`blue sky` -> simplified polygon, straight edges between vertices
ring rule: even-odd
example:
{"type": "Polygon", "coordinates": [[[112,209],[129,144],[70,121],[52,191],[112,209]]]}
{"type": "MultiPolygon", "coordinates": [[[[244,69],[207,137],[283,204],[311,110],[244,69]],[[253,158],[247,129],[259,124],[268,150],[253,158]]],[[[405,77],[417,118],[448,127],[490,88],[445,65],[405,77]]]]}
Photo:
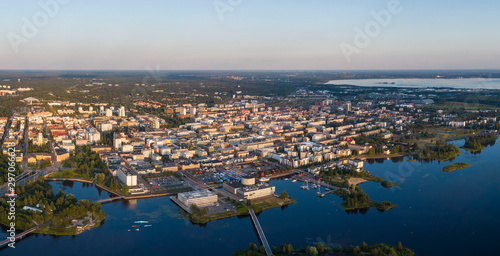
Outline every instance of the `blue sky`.
{"type": "Polygon", "coordinates": [[[382,1],[362,0],[219,0],[224,5],[231,6],[231,10],[224,12],[221,20],[212,0],[156,1],[109,0],[105,1],[89,0],[0,1],[0,69],[126,69],[143,70],[149,67],[164,69],[271,69],[275,70],[294,69],[326,69],[330,70],[375,69],[500,69],[500,35],[498,31],[500,2],[492,0],[466,1],[439,0],[386,0],[382,1]],[[390,1],[399,2],[402,9],[400,13],[391,14],[391,21],[370,36],[367,44],[362,47],[357,47],[354,40],[357,35],[356,27],[364,33],[367,24],[377,22],[371,13],[387,10],[390,1]],[[58,1],[66,3],[58,3],[59,10],[51,14],[40,6],[39,2],[45,3],[58,1]],[[23,32],[27,19],[31,23],[38,17],[37,33],[27,34],[23,32]],[[343,43],[354,47],[356,51],[346,55],[340,47],[343,43]]]}

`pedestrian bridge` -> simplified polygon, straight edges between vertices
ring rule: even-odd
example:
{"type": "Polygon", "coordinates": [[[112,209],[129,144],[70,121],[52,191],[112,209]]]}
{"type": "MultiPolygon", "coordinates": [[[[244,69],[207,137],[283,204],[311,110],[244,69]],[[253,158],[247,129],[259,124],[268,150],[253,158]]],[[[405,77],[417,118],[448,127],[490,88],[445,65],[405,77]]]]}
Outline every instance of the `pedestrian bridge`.
{"type": "Polygon", "coordinates": [[[266,238],[262,228],[253,209],[250,206],[249,212],[253,223],[256,230],[257,230],[259,237],[260,240],[265,249],[266,253],[266,255],[270,256],[272,255],[272,251],[266,238]]]}

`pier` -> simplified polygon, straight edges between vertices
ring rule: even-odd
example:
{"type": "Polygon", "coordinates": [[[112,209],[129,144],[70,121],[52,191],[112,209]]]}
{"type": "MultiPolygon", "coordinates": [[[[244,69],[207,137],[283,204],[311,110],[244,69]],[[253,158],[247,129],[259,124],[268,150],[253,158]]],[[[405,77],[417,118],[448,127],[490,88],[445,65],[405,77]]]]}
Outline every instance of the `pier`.
{"type": "Polygon", "coordinates": [[[266,237],[254,211],[251,207],[249,210],[249,211],[251,218],[255,228],[257,231],[262,244],[264,246],[266,253],[266,255],[271,256],[272,254],[272,252],[271,247],[270,247],[266,237]]]}
{"type": "Polygon", "coordinates": [[[292,177],[298,181],[313,183],[322,187],[328,188],[332,190],[333,191],[338,190],[339,188],[328,183],[321,181],[316,180],[313,178],[309,178],[305,176],[299,176],[297,175],[292,177]]]}
{"type": "Polygon", "coordinates": [[[327,195],[328,194],[333,193],[337,190],[329,190],[331,191],[327,191],[323,193],[318,194],[319,197],[323,197],[327,195]]]}

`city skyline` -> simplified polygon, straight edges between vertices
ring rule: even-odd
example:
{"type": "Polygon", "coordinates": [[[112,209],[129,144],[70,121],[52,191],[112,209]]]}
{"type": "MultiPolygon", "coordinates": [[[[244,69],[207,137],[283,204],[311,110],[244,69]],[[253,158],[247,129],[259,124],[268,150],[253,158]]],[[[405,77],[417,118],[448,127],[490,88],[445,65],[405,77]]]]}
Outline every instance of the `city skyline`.
{"type": "Polygon", "coordinates": [[[139,3],[134,1],[108,2],[88,1],[84,2],[45,0],[4,3],[0,5],[7,13],[0,18],[4,25],[0,30],[0,54],[3,60],[0,69],[39,70],[145,70],[149,69],[170,70],[371,70],[394,69],[500,69],[496,59],[500,54],[496,46],[500,39],[500,35],[493,32],[500,18],[494,14],[500,3],[486,0],[469,3],[453,1],[381,1],[374,3],[370,1],[347,2],[343,1],[311,1],[307,3],[276,1],[270,3],[262,1],[192,1],[188,3],[169,1],[143,1],[139,3]]]}

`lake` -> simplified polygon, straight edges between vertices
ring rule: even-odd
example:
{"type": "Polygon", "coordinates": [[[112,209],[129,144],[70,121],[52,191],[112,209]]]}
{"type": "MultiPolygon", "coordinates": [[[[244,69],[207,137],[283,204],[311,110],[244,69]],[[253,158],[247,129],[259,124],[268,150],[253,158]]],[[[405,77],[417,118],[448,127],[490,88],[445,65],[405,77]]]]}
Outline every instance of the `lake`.
{"type": "MultiPolygon", "coordinates": [[[[278,193],[285,189],[297,202],[284,208],[276,208],[261,213],[258,217],[271,246],[278,246],[284,243],[291,243],[297,248],[321,242],[331,246],[358,244],[365,240],[368,244],[383,242],[394,245],[399,241],[419,255],[494,255],[498,252],[494,245],[498,237],[497,232],[500,228],[500,205],[500,172],[497,168],[500,164],[500,147],[498,143],[475,155],[465,151],[451,162],[411,163],[402,158],[365,164],[365,169],[377,175],[396,180],[401,183],[396,189],[386,189],[375,183],[366,183],[359,186],[375,201],[387,200],[399,206],[389,211],[380,212],[373,208],[355,213],[348,213],[340,206],[341,198],[331,194],[319,199],[314,190],[305,191],[298,188],[303,184],[282,180],[271,180],[278,193]],[[441,172],[443,167],[456,162],[470,162],[470,167],[450,173],[441,172]]],[[[0,255],[137,255],[148,254],[171,255],[231,255],[234,251],[247,248],[250,242],[261,245],[249,217],[237,217],[211,222],[203,226],[193,225],[180,214],[178,207],[167,198],[153,198],[126,202],[116,202],[103,205],[107,217],[103,225],[76,236],[57,237],[36,234],[16,243],[16,249],[6,248],[0,250],[0,255]],[[133,224],[138,220],[146,220],[153,226],[145,228],[143,224],[133,224]]],[[[51,182],[56,192],[60,189],[73,194],[79,199],[96,200],[110,196],[106,193],[90,185],[78,183],[64,183],[51,182]]],[[[464,140],[452,142],[458,146],[463,145],[464,140]]],[[[5,227],[0,235],[6,238],[5,227]]]]}
{"type": "Polygon", "coordinates": [[[439,78],[435,79],[363,79],[341,80],[332,80],[325,84],[338,85],[350,85],[376,87],[435,87],[458,88],[465,89],[463,88],[480,89],[500,89],[500,79],[477,78],[457,79],[448,79],[439,78]]]}

